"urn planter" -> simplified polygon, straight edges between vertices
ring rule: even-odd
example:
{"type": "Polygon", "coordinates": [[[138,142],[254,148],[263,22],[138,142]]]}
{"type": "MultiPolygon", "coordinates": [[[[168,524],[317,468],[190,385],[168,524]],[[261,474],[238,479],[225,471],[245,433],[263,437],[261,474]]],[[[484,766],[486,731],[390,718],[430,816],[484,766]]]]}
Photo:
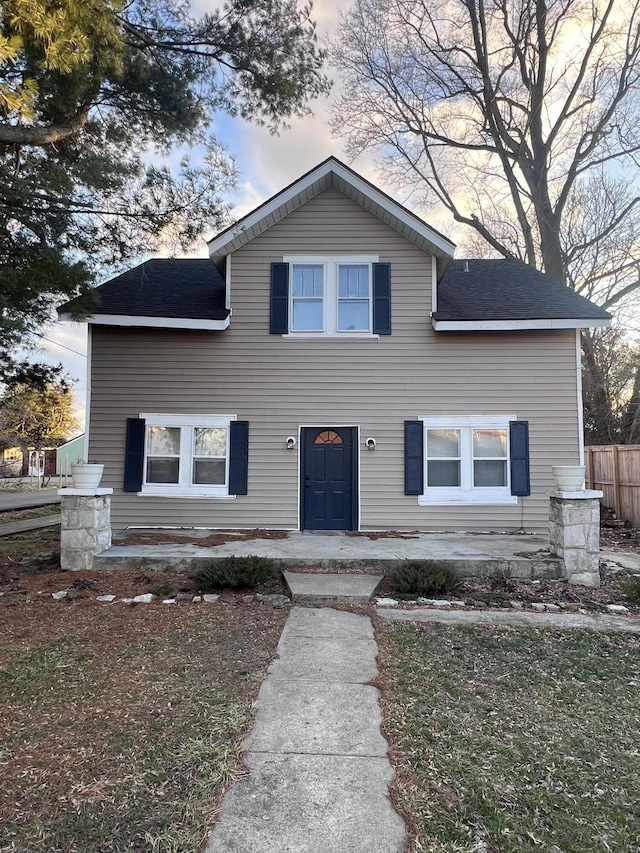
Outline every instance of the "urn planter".
{"type": "Polygon", "coordinates": [[[104,468],[104,464],[82,463],[71,464],[71,469],[73,484],[73,488],[84,489],[98,489],[103,474],[104,468]]]}
{"type": "Polygon", "coordinates": [[[563,492],[572,492],[584,490],[585,482],[585,466],[574,465],[572,466],[552,466],[552,472],[557,490],[563,492]]]}

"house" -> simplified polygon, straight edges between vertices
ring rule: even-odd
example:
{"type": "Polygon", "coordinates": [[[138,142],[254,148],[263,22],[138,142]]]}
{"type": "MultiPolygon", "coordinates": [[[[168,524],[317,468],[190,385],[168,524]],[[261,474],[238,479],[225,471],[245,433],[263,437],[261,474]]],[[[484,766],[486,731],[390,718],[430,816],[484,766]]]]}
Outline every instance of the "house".
{"type": "Polygon", "coordinates": [[[112,487],[113,526],[181,526],[323,530],[547,530],[553,464],[578,464],[583,456],[579,329],[610,324],[609,313],[517,260],[453,260],[454,246],[448,239],[335,158],[328,159],[209,242],[210,259],[153,259],[99,287],[100,305],[88,319],[90,343],[88,455],[106,465],[102,486],[112,487]]]}

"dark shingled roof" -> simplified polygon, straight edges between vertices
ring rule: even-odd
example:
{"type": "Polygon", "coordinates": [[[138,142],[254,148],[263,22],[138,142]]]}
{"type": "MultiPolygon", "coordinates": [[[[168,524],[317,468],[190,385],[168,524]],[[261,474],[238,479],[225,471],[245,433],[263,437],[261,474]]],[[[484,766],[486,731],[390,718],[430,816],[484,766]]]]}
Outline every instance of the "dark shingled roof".
{"type": "MultiPolygon", "coordinates": [[[[230,314],[225,305],[225,282],[212,261],[208,259],[155,259],[148,261],[106,282],[96,289],[100,303],[93,311],[93,316],[98,314],[207,320],[223,320],[230,314]]],[[[72,313],[76,299],[59,308],[60,313],[72,313]]]]}
{"type": "Polygon", "coordinates": [[[608,319],[612,315],[557,281],[516,259],[453,260],[440,281],[438,288],[437,310],[433,316],[438,321],[568,319],[608,319]],[[465,263],[469,268],[465,273],[465,263]]]}

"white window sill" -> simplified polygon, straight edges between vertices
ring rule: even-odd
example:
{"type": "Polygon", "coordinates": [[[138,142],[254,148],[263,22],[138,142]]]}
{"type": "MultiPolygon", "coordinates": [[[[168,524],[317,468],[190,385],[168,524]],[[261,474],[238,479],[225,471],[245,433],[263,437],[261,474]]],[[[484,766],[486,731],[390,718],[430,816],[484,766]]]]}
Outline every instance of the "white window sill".
{"type": "Polygon", "coordinates": [[[417,497],[419,506],[457,506],[500,505],[517,505],[518,501],[517,496],[513,496],[509,492],[503,493],[492,493],[480,490],[476,493],[470,492],[465,492],[459,495],[453,495],[449,492],[439,494],[435,491],[429,492],[417,497]]]}
{"type": "Polygon", "coordinates": [[[325,338],[333,340],[331,341],[340,340],[367,339],[379,340],[380,335],[366,332],[346,332],[331,334],[320,332],[291,332],[280,336],[284,339],[316,339],[325,338]]]}
{"type": "Polygon", "coordinates": [[[194,499],[233,500],[235,500],[236,496],[217,492],[205,492],[195,489],[173,488],[156,488],[150,489],[143,486],[141,491],[137,493],[138,496],[151,497],[164,497],[194,499]]]}

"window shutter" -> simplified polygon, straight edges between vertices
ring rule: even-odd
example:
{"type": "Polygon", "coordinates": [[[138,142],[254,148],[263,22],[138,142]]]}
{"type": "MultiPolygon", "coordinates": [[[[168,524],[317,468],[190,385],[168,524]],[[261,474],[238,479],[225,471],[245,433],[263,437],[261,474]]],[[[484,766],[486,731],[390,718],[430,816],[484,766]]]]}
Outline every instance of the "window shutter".
{"type": "Polygon", "coordinates": [[[230,426],[230,451],[229,474],[229,495],[247,495],[248,477],[248,443],[249,423],[245,421],[231,421],[230,426]]]}
{"type": "Polygon", "coordinates": [[[143,479],[143,471],[145,428],[145,420],[138,418],[128,418],[126,424],[126,437],[123,492],[137,492],[141,490],[143,479]]]}
{"type": "Polygon", "coordinates": [[[391,298],[390,263],[373,263],[373,334],[391,335],[391,298]]]}
{"type": "Polygon", "coordinates": [[[405,495],[421,495],[424,491],[424,430],[422,421],[404,421],[404,438],[405,444],[404,448],[405,460],[405,495]]]}
{"type": "Polygon", "coordinates": [[[527,421],[512,421],[509,423],[510,437],[511,494],[515,496],[526,496],[530,495],[529,430],[529,425],[527,421]]]}
{"type": "Polygon", "coordinates": [[[286,263],[271,263],[271,270],[270,320],[270,334],[286,334],[289,330],[288,324],[289,282],[289,265],[286,263]]]}

